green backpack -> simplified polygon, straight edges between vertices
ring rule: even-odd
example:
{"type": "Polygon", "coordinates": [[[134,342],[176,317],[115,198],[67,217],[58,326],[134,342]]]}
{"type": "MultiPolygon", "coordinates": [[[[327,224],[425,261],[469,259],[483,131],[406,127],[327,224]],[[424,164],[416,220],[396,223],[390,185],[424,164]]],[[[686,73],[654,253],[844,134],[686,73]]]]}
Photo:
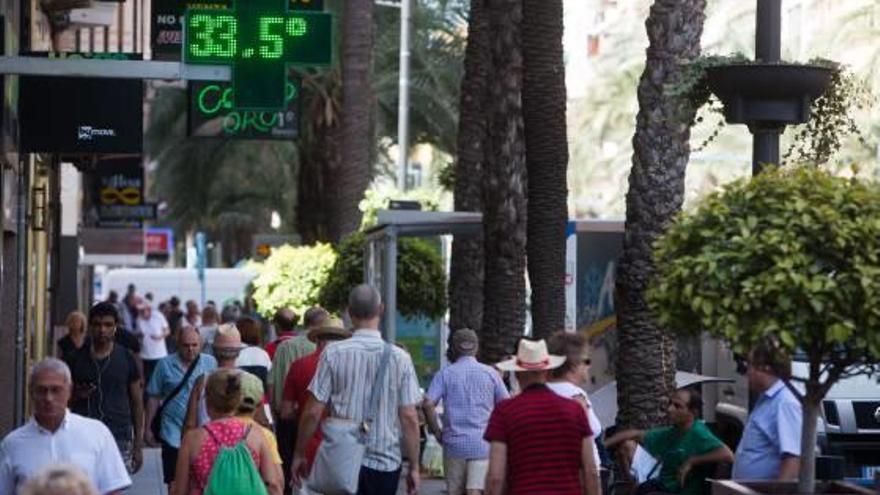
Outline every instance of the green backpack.
{"type": "Polygon", "coordinates": [[[243,436],[234,446],[229,447],[222,444],[206,425],[205,429],[220,449],[211,469],[207,485],[203,495],[269,495],[259,472],[256,467],[246,442],[251,426],[248,427],[243,436]]]}

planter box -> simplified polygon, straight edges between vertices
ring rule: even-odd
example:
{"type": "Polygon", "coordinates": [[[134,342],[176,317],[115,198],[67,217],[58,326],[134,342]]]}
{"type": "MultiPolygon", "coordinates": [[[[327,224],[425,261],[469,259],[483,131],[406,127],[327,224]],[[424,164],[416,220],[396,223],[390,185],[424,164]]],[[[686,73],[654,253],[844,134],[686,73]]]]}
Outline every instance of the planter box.
{"type": "Polygon", "coordinates": [[[830,68],[810,65],[786,64],[749,63],[724,65],[707,69],[708,83],[711,90],[724,103],[724,113],[728,123],[770,128],[804,123],[809,119],[811,103],[824,93],[830,83],[834,70],[830,68]]]}
{"type": "MultiPolygon", "coordinates": [[[[711,480],[712,486],[712,495],[771,495],[776,494],[797,495],[797,482],[756,481],[711,480]]],[[[877,495],[877,492],[852,484],[838,481],[824,482],[819,481],[815,495],[833,494],[877,495]]]]}

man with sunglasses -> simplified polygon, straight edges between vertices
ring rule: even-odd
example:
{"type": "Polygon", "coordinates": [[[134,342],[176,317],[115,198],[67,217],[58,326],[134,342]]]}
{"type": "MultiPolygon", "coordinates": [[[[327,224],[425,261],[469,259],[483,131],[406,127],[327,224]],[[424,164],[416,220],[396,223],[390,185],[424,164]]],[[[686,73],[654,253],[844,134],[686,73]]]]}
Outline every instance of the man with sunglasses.
{"type": "Polygon", "coordinates": [[[435,375],[424,400],[427,421],[437,439],[442,438],[444,453],[444,468],[449,495],[478,495],[483,492],[488,465],[489,444],[482,438],[495,404],[510,397],[497,371],[486,365],[479,363],[475,358],[478,348],[478,338],[475,332],[469,329],[459,329],[452,334],[451,349],[456,361],[435,375]],[[442,429],[438,424],[434,409],[441,400],[444,409],[442,429]]]}

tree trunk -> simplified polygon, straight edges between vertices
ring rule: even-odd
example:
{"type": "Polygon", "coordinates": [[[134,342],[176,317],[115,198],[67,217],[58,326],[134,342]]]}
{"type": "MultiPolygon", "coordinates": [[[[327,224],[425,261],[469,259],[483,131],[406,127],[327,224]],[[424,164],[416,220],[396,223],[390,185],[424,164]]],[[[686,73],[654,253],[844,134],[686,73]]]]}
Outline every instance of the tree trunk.
{"type": "Polygon", "coordinates": [[[297,187],[296,227],[304,245],[330,240],[328,210],[328,206],[335,201],[335,175],[340,168],[339,135],[339,108],[341,101],[340,75],[337,70],[321,76],[304,78],[303,89],[301,93],[304,115],[301,135],[297,142],[298,167],[295,174],[297,187]]]}
{"type": "Polygon", "coordinates": [[[520,0],[490,0],[488,4],[493,75],[487,112],[489,118],[483,187],[485,263],[484,301],[481,355],[485,361],[494,362],[513,352],[516,339],[522,335],[525,319],[526,184],[521,98],[522,94],[522,58],[520,49],[522,12],[520,0]]]}
{"type": "MultiPolygon", "coordinates": [[[[471,0],[468,28],[468,37],[464,63],[465,73],[462,83],[458,139],[458,156],[454,170],[454,205],[456,211],[482,212],[481,188],[487,120],[485,113],[491,58],[491,51],[487,7],[484,0],[471,0]]],[[[450,334],[461,328],[480,329],[482,325],[484,264],[483,236],[481,231],[478,235],[454,237],[452,248],[449,290],[450,298],[450,334]]]]}
{"type": "Polygon", "coordinates": [[[798,493],[807,494],[815,493],[815,484],[816,480],[815,465],[815,451],[817,443],[817,425],[822,398],[814,393],[808,392],[802,401],[803,413],[803,418],[800,463],[798,481],[798,493]]]}
{"type": "Polygon", "coordinates": [[[567,178],[568,152],[567,139],[565,69],[563,58],[563,0],[523,0],[523,112],[528,180],[527,223],[527,256],[529,279],[531,286],[531,309],[534,337],[542,338],[564,328],[565,308],[565,238],[567,218],[567,178]]]}
{"type": "Polygon", "coordinates": [[[334,200],[325,206],[329,214],[329,234],[331,239],[336,242],[346,235],[358,229],[362,215],[358,207],[371,176],[372,135],[371,108],[374,97],[371,86],[373,53],[373,0],[346,0],[342,22],[342,92],[343,98],[340,135],[341,163],[334,175],[334,200]]]}
{"type": "Polygon", "coordinates": [[[617,276],[616,310],[618,317],[619,354],[617,364],[617,377],[619,410],[617,424],[626,427],[646,428],[663,423],[670,393],[675,389],[675,342],[669,333],[660,328],[645,299],[645,291],[655,272],[652,247],[683,203],[685,171],[689,156],[690,125],[695,112],[685,98],[669,96],[664,88],[679,82],[682,73],[681,65],[696,58],[700,52],[700,41],[705,15],[705,0],[655,0],[646,23],[649,42],[646,65],[638,87],[639,110],[633,144],[634,152],[627,196],[626,229],[623,252],[617,276]]]}

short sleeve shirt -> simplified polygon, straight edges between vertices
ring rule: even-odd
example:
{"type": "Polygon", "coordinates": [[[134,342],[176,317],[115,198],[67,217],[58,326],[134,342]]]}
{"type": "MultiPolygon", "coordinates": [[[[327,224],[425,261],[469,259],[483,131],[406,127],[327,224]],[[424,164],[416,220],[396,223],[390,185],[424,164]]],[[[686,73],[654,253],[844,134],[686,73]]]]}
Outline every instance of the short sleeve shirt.
{"type": "Polygon", "coordinates": [[[434,403],[443,402],[443,423],[442,440],[445,456],[461,459],[487,459],[489,454],[489,444],[482,438],[495,404],[510,397],[498,373],[490,367],[480,363],[473,356],[463,356],[444,368],[434,376],[426,396],[434,403]]]}
{"type": "Polygon", "coordinates": [[[270,393],[270,399],[274,408],[280,410],[285,380],[292,363],[301,358],[316,351],[316,345],[308,339],[305,334],[300,334],[286,340],[277,347],[272,362],[272,368],[269,372],[268,377],[268,382],[270,393]]]}
{"type": "Polygon", "coordinates": [[[737,449],[732,475],[732,479],[767,480],[777,478],[783,456],[801,456],[801,431],[803,419],[801,404],[782,381],[779,380],[758,399],[749,417],[737,449]]]}
{"type": "Polygon", "coordinates": [[[44,429],[33,418],[26,424],[10,433],[0,444],[0,494],[17,494],[24,482],[46,466],[61,464],[72,464],[84,472],[101,494],[124,489],[132,483],[113,437],[108,429],[100,422],[68,411],[61,425],[54,433],[44,429]]]}
{"type": "MultiPolygon", "coordinates": [[[[186,385],[172,400],[164,409],[161,422],[161,439],[176,449],[180,447],[181,431],[187,408],[189,396],[195,382],[199,377],[216,369],[217,363],[213,356],[202,354],[186,385]]],[[[183,378],[187,370],[180,360],[179,356],[175,353],[160,360],[157,364],[146,390],[147,394],[152,397],[163,400],[173,391],[183,378]]]]}
{"type": "Polygon", "coordinates": [[[534,385],[526,389],[519,395],[497,405],[491,416],[484,437],[487,441],[505,443],[507,447],[507,495],[530,495],[538,493],[545,495],[568,495],[582,492],[580,475],[582,467],[581,456],[584,439],[592,434],[583,407],[575,401],[558,395],[544,385],[534,385]]]}
{"type": "Polygon", "coordinates": [[[711,474],[705,470],[708,466],[698,466],[693,469],[686,482],[684,488],[678,485],[678,472],[681,465],[689,458],[698,455],[702,455],[722,447],[722,443],[708,428],[702,420],[696,420],[688,431],[682,433],[674,427],[665,427],[648,430],[645,434],[642,445],[651,455],[662,463],[660,474],[660,479],[667,491],[689,495],[699,495],[703,490],[703,481],[711,474]]]}
{"type": "Polygon", "coordinates": [[[130,405],[130,385],[140,380],[139,368],[131,352],[119,345],[115,345],[109,355],[101,360],[93,358],[90,347],[85,345],[75,355],[70,366],[73,383],[79,389],[88,391],[88,397],[77,398],[73,401],[71,409],[75,413],[101,421],[109,428],[114,437],[119,440],[132,440],[132,413],[130,405]]]}
{"type": "Polygon", "coordinates": [[[320,357],[317,372],[308,389],[317,400],[330,406],[332,416],[360,421],[364,420],[371,394],[375,392],[381,393],[378,412],[366,442],[367,451],[362,465],[379,471],[394,471],[401,465],[399,407],[416,405],[422,399],[411,357],[402,349],[392,346],[387,370],[383,384],[375,384],[382,355],[386,345],[377,330],[357,330],[350,339],[332,343],[326,347],[320,357]]]}

